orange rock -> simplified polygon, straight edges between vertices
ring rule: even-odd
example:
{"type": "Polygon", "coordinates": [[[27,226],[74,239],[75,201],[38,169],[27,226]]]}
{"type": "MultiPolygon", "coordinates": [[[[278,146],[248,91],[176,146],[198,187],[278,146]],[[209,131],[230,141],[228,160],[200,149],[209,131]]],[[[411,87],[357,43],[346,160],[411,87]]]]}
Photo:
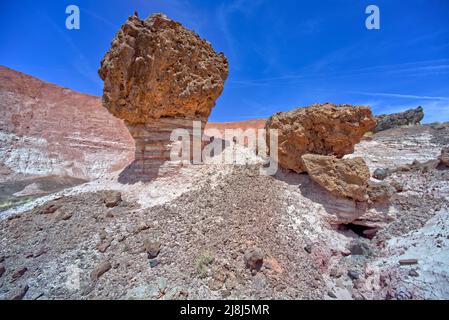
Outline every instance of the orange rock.
{"type": "Polygon", "coordinates": [[[359,157],[351,159],[339,159],[334,156],[327,156],[307,154],[302,156],[302,161],[304,166],[312,180],[319,184],[335,196],[350,198],[362,202],[368,200],[367,187],[370,177],[370,172],[368,167],[363,159],[359,157]]]}
{"type": "Polygon", "coordinates": [[[149,123],[156,119],[167,118],[207,119],[217,99],[223,91],[225,81],[228,74],[228,62],[223,53],[217,54],[209,42],[200,38],[196,33],[183,27],[180,23],[174,21],[161,14],[154,14],[145,20],[141,20],[136,16],[129,17],[112,42],[111,47],[102,60],[99,75],[104,81],[103,104],[110,112],[127,123],[132,125],[149,123]]]}
{"type": "Polygon", "coordinates": [[[99,75],[104,81],[103,104],[113,115],[124,120],[136,143],[135,162],[128,167],[126,174],[131,180],[139,176],[156,177],[162,164],[170,159],[170,153],[173,147],[170,135],[174,129],[186,129],[193,141],[193,120],[201,121],[200,139],[211,110],[223,90],[225,81],[228,75],[228,62],[223,53],[217,54],[209,42],[200,38],[196,33],[183,27],[180,23],[174,21],[162,14],[155,14],[142,21],[135,15],[129,18],[121,28],[112,42],[111,47],[102,60],[99,75]]]}
{"type": "Polygon", "coordinates": [[[278,147],[278,151],[279,163],[282,167],[293,170],[299,173],[305,171],[301,158],[302,155],[307,154],[333,155],[339,158],[354,151],[354,145],[360,141],[365,133],[374,129],[376,123],[369,107],[364,106],[338,105],[327,103],[325,104],[316,104],[309,107],[299,108],[288,112],[278,113],[269,118],[266,123],[267,135],[267,144],[270,140],[269,137],[270,133],[268,129],[277,129],[279,134],[278,147]]]}

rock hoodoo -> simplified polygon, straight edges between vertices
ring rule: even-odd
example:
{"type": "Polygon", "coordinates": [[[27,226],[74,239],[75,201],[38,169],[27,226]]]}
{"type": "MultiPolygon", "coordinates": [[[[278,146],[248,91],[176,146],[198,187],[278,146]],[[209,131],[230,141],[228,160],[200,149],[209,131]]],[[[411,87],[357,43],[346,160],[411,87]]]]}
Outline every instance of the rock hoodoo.
{"type": "Polygon", "coordinates": [[[269,129],[277,129],[279,137],[278,144],[278,157],[280,166],[300,173],[306,170],[300,156],[307,154],[333,155],[339,158],[354,151],[354,145],[359,142],[365,133],[374,129],[376,124],[369,107],[364,106],[338,105],[327,103],[325,104],[316,104],[309,107],[300,108],[287,112],[277,113],[267,120],[266,124],[267,134],[267,141],[269,144],[269,129]]]}
{"type": "Polygon", "coordinates": [[[423,120],[424,116],[424,112],[422,107],[419,107],[415,109],[410,109],[404,112],[386,115],[381,115],[376,117],[377,125],[374,131],[378,132],[402,126],[409,125],[414,125],[418,124],[423,120]]]}
{"type": "Polygon", "coordinates": [[[102,60],[99,75],[104,81],[103,104],[115,116],[124,120],[136,143],[136,168],[144,173],[152,168],[155,163],[169,159],[170,149],[170,134],[174,128],[184,128],[192,132],[192,120],[197,120],[205,124],[216,100],[222,92],[228,73],[228,62],[223,53],[217,54],[209,42],[200,38],[196,33],[185,28],[179,23],[172,20],[161,14],[155,14],[142,21],[135,15],[130,17],[120,29],[112,42],[111,47],[102,60]]]}

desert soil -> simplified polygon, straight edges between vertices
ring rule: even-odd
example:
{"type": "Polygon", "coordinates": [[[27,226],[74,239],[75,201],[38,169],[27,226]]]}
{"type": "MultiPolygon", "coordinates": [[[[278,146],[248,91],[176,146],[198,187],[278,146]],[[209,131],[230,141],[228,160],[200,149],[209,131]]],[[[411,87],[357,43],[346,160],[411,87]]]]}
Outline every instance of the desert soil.
{"type": "MultiPolygon", "coordinates": [[[[368,239],[356,226],[329,224],[333,209],[328,203],[334,199],[305,175],[281,170],[275,177],[258,174],[265,159],[254,157],[250,165],[226,165],[218,163],[172,168],[172,172],[153,181],[121,184],[116,173],[77,186],[67,185],[53,189],[44,196],[37,194],[39,181],[14,187],[3,185],[8,195],[36,197],[24,204],[0,212],[0,299],[22,298],[27,299],[323,299],[391,299],[449,298],[449,282],[448,257],[449,169],[441,167],[431,170],[398,171],[385,180],[398,189],[384,213],[394,218],[389,225],[368,239]],[[263,255],[263,262],[255,271],[247,267],[246,260],[256,251],[263,255]],[[103,201],[114,191],[121,192],[123,201],[109,209],[103,201]],[[399,262],[408,259],[408,265],[399,262]]],[[[434,160],[447,142],[449,128],[417,127],[390,130],[378,134],[356,146],[355,155],[363,155],[372,172],[377,168],[394,168],[417,161],[434,160]]],[[[240,157],[248,158],[248,151],[236,144],[235,148],[240,157]]]]}

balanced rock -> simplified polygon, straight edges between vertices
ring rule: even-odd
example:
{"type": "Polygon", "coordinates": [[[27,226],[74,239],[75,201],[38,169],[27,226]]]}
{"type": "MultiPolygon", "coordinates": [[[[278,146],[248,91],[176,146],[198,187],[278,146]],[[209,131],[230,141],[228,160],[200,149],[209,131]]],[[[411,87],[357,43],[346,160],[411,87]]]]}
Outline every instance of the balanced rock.
{"type": "Polygon", "coordinates": [[[305,154],[333,155],[339,158],[354,151],[354,145],[359,142],[365,133],[374,129],[376,124],[369,107],[361,106],[343,105],[327,104],[316,104],[309,107],[299,108],[287,112],[277,113],[267,120],[265,128],[267,129],[267,143],[269,144],[270,129],[278,129],[278,159],[280,166],[300,173],[306,171],[300,157],[305,154]]]}
{"type": "Polygon", "coordinates": [[[308,154],[302,156],[302,161],[306,170],[311,178],[313,180],[334,195],[340,197],[350,198],[362,202],[368,201],[367,188],[370,177],[370,171],[363,158],[358,157],[350,159],[339,159],[334,156],[326,156],[320,155],[308,154]]]}
{"type": "Polygon", "coordinates": [[[104,81],[103,104],[111,113],[125,122],[136,143],[136,160],[139,164],[136,169],[142,173],[152,169],[153,165],[169,159],[171,146],[170,135],[173,129],[184,128],[191,133],[193,120],[201,121],[203,127],[217,99],[222,92],[228,73],[228,62],[223,53],[217,54],[210,43],[200,38],[196,33],[185,28],[179,23],[172,20],[162,14],[155,14],[142,21],[135,15],[130,17],[120,29],[112,42],[111,47],[102,60],[99,75],[104,81]]]}
{"type": "Polygon", "coordinates": [[[424,112],[422,107],[419,107],[415,109],[410,109],[406,111],[392,114],[388,115],[381,115],[376,117],[377,123],[376,127],[374,131],[377,132],[408,125],[415,125],[420,123],[424,117],[424,112]]]}

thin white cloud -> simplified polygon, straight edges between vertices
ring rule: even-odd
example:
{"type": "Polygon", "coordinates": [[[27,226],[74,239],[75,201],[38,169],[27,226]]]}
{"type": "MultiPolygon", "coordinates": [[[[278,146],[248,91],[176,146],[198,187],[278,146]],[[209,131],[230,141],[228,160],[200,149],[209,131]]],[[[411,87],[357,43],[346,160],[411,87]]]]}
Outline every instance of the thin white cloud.
{"type": "Polygon", "coordinates": [[[233,1],[226,1],[219,6],[216,12],[217,21],[219,28],[222,33],[228,47],[229,53],[234,61],[234,67],[238,67],[238,55],[237,44],[235,39],[230,29],[230,20],[233,15],[238,12],[245,14],[249,14],[254,11],[254,8],[259,6],[266,0],[235,0],[233,1]]]}
{"type": "Polygon", "coordinates": [[[90,64],[88,60],[83,53],[75,43],[67,34],[68,30],[62,28],[51,19],[51,17],[44,13],[41,13],[41,15],[49,24],[61,37],[67,44],[69,49],[72,51],[74,60],[72,64],[75,70],[93,83],[98,87],[96,88],[102,88],[103,84],[98,75],[96,71],[90,64]]]}
{"type": "Polygon", "coordinates": [[[350,93],[363,95],[381,97],[401,98],[408,99],[432,100],[434,100],[449,101],[449,97],[431,96],[412,95],[406,94],[391,93],[373,92],[365,92],[355,91],[353,92],[348,92],[350,93]]]}
{"type": "Polygon", "coordinates": [[[82,8],[82,13],[86,13],[88,15],[92,18],[102,23],[115,31],[115,29],[116,31],[119,27],[120,26],[113,23],[109,20],[85,8],[82,8]]]}
{"type": "MultiPolygon", "coordinates": [[[[244,79],[231,81],[229,82],[237,87],[265,86],[275,83],[287,84],[285,83],[298,80],[307,80],[325,78],[325,79],[354,77],[391,74],[392,75],[411,76],[415,77],[424,76],[440,75],[449,73],[449,59],[436,59],[432,60],[418,61],[404,63],[374,66],[358,68],[350,70],[317,71],[324,68],[326,63],[319,61],[305,68],[299,72],[270,77],[254,79],[244,79]]],[[[341,53],[334,55],[332,60],[338,59],[346,50],[342,50],[341,53]]]]}

